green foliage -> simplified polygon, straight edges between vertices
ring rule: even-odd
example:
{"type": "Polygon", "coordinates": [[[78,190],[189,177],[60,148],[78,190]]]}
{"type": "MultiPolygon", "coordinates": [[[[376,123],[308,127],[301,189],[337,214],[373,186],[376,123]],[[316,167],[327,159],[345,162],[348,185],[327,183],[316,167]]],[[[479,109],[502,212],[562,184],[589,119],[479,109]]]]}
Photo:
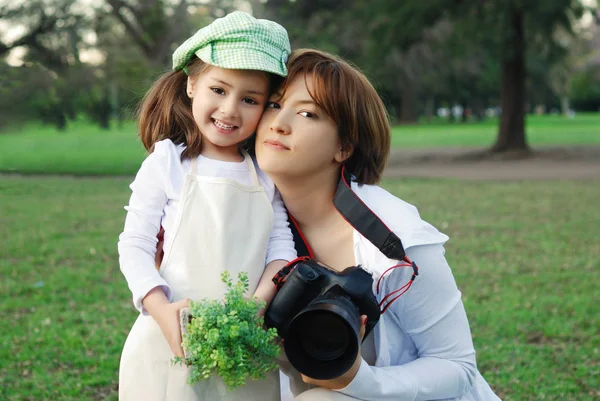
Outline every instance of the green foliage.
{"type": "Polygon", "coordinates": [[[274,328],[267,329],[263,328],[263,317],[258,317],[257,313],[264,303],[254,299],[247,299],[245,295],[248,289],[248,275],[244,272],[239,273],[237,283],[233,284],[228,270],[221,274],[222,281],[228,286],[223,300],[213,300],[205,299],[199,302],[190,302],[191,321],[187,327],[187,332],[183,334],[183,347],[186,352],[186,358],[178,360],[185,363],[191,367],[191,372],[188,380],[191,385],[202,379],[206,379],[214,374],[218,375],[231,390],[244,385],[248,378],[256,380],[263,378],[269,371],[278,369],[276,359],[281,349],[275,340],[277,333],[274,328]]]}
{"type": "Polygon", "coordinates": [[[580,72],[574,75],[573,80],[573,91],[572,89],[573,106],[580,110],[600,111],[600,66],[588,71],[580,72]]]}

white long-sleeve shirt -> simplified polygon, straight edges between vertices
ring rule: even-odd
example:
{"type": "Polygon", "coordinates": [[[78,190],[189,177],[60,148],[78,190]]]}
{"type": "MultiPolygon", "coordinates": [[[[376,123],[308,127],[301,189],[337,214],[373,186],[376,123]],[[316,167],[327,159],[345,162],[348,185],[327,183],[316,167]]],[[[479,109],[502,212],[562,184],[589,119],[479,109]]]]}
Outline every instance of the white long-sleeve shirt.
{"type": "MultiPolygon", "coordinates": [[[[399,199],[377,186],[359,186],[353,183],[352,188],[367,206],[376,213],[401,240],[408,257],[418,265],[419,273],[409,290],[390,306],[361,347],[362,363],[354,380],[340,392],[361,400],[378,401],[420,401],[443,400],[478,401],[500,401],[478,370],[469,325],[461,297],[450,268],[444,256],[444,244],[449,238],[421,219],[415,207],[399,199]]],[[[386,258],[375,246],[355,230],[354,235],[354,251],[356,263],[373,272],[374,282],[373,290],[376,294],[376,282],[383,273],[398,262],[386,258]]],[[[381,301],[386,295],[409,282],[413,270],[409,268],[398,268],[384,276],[377,299],[381,301]]],[[[302,384],[295,379],[291,388],[303,388],[302,384]]]]}
{"type": "MultiPolygon", "coordinates": [[[[156,142],[154,151],[144,161],[133,182],[130,186],[132,193],[129,203],[125,208],[128,212],[126,216],[124,230],[120,235],[118,244],[120,267],[132,293],[134,306],[144,314],[142,300],[154,287],[161,287],[170,300],[172,295],[168,284],[160,275],[155,267],[155,257],[158,233],[162,224],[165,231],[164,238],[165,248],[169,243],[178,210],[185,178],[191,167],[189,159],[181,161],[184,145],[175,145],[170,139],[156,142]]],[[[266,254],[265,265],[274,260],[293,260],[296,256],[291,231],[288,223],[286,211],[280,196],[273,183],[258,167],[254,160],[259,180],[273,206],[274,212],[274,221],[266,254]]],[[[251,174],[246,161],[238,162],[224,162],[200,156],[196,159],[199,175],[206,176],[232,178],[246,185],[251,185],[251,174]]]]}

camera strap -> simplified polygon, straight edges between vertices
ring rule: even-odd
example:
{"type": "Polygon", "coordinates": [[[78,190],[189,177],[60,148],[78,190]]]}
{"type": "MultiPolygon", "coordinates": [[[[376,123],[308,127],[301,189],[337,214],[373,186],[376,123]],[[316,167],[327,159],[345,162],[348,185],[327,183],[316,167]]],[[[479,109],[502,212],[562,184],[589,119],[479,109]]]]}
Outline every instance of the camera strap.
{"type": "MultiPolygon", "coordinates": [[[[400,238],[386,226],[384,222],[362,201],[351,188],[351,176],[343,165],[341,175],[333,201],[335,207],[349,224],[366,238],[388,258],[394,260],[404,260],[406,255],[400,238]]],[[[296,250],[299,257],[303,256],[314,257],[309,245],[299,229],[298,225],[293,216],[288,215],[292,224],[290,224],[294,239],[296,250]]]]}
{"type": "MultiPolygon", "coordinates": [[[[351,188],[352,175],[342,166],[341,175],[333,201],[335,207],[349,224],[366,238],[389,259],[398,260],[398,264],[387,269],[380,277],[377,283],[377,292],[379,292],[381,281],[385,275],[396,268],[407,267],[412,268],[413,273],[408,283],[386,295],[379,304],[383,314],[391,304],[407,291],[418,274],[418,266],[406,256],[404,248],[400,239],[358,196],[351,188]]],[[[296,220],[288,213],[291,231],[293,235],[298,258],[288,264],[272,279],[278,288],[283,284],[287,275],[300,260],[314,259],[314,255],[296,220]]]]}

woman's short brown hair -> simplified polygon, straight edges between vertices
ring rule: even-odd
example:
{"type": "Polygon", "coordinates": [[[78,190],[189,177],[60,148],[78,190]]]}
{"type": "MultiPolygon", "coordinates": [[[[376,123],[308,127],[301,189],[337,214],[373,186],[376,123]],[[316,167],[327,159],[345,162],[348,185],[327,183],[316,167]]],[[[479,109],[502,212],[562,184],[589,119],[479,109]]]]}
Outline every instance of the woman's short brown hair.
{"type": "Polygon", "coordinates": [[[345,164],[348,171],[356,177],[356,181],[361,184],[376,184],[381,178],[389,152],[391,137],[391,132],[387,112],[381,99],[370,82],[358,68],[337,56],[313,49],[299,49],[293,51],[288,63],[288,76],[278,91],[283,96],[289,84],[297,77],[312,77],[313,88],[308,88],[311,96],[318,106],[324,110],[337,125],[343,149],[352,152],[345,164]]]}

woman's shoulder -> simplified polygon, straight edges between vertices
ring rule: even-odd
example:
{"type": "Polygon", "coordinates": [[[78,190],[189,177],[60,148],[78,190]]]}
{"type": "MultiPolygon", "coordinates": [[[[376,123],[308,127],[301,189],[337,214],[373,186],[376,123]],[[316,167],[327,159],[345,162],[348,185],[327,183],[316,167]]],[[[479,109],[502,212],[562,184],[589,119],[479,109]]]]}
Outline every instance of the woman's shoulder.
{"type": "Polygon", "coordinates": [[[359,185],[353,182],[352,189],[358,196],[401,240],[405,248],[422,245],[444,244],[450,237],[440,232],[432,225],[422,219],[417,208],[413,205],[401,199],[379,186],[375,185],[359,185]]]}

